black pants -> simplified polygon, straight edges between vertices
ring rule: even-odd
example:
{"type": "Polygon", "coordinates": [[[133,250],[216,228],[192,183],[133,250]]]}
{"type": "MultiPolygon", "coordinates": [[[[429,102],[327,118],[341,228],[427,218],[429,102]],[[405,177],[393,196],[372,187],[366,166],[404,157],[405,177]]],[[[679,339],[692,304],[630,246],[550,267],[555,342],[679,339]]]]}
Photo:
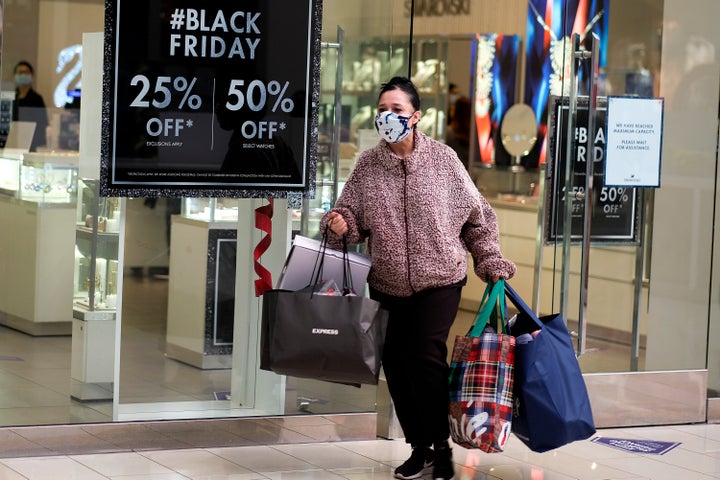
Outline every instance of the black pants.
{"type": "Polygon", "coordinates": [[[447,349],[446,341],[458,309],[464,280],[458,284],[426,290],[407,297],[395,297],[383,294],[371,288],[369,295],[390,312],[382,362],[390,394],[407,443],[414,445],[429,445],[447,440],[449,436],[448,413],[449,403],[447,349]]]}

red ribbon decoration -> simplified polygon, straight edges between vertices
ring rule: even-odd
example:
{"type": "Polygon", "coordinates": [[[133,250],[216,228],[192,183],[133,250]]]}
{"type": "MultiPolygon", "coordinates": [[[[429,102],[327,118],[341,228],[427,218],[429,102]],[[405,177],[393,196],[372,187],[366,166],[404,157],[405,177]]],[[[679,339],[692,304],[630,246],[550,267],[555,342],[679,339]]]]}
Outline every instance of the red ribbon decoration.
{"type": "Polygon", "coordinates": [[[255,213],[255,227],[267,234],[258,243],[254,250],[254,268],[255,272],[260,278],[255,280],[255,296],[259,297],[267,290],[272,289],[272,277],[271,272],[260,264],[259,260],[269,247],[271,243],[273,208],[274,202],[273,198],[268,198],[268,205],[256,208],[255,213]]]}

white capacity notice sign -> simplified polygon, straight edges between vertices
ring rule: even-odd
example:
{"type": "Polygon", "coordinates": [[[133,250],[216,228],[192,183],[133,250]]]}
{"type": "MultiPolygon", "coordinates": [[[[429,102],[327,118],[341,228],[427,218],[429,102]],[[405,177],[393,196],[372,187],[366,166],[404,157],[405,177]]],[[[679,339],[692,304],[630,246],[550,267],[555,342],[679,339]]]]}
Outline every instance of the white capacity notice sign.
{"type": "Polygon", "coordinates": [[[607,138],[605,175],[604,184],[608,186],[653,187],[660,187],[660,172],[662,141],[663,113],[663,98],[608,97],[607,110],[607,138]]]}

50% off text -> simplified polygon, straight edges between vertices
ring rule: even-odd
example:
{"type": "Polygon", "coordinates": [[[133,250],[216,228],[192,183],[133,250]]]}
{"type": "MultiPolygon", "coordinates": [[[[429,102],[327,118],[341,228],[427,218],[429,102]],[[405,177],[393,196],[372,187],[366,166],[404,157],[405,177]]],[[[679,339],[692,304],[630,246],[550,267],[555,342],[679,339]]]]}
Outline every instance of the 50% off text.
{"type": "MultiPolygon", "coordinates": [[[[158,110],[164,110],[171,106],[174,100],[178,111],[187,107],[191,110],[197,110],[202,107],[203,101],[201,96],[193,92],[197,78],[158,76],[153,83],[146,75],[138,74],[130,80],[131,87],[139,87],[139,91],[130,104],[131,107],[142,108],[153,107],[158,110]]],[[[272,104],[270,110],[274,113],[278,111],[289,113],[296,107],[293,99],[285,97],[289,82],[253,80],[246,84],[245,80],[234,79],[229,83],[225,108],[233,113],[245,109],[255,112],[263,111],[268,104],[272,104]]],[[[182,131],[193,126],[193,120],[179,117],[152,117],[146,123],[146,131],[149,136],[179,137],[182,131]]],[[[242,135],[247,139],[272,139],[274,133],[285,128],[286,122],[260,120],[262,121],[245,120],[240,127],[242,135]]]]}

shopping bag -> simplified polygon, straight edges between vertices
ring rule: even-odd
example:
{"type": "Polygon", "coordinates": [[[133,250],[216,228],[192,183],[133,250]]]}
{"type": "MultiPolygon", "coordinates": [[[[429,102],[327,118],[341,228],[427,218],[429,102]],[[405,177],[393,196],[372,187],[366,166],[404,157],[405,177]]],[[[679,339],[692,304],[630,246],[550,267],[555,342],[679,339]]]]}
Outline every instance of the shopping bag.
{"type": "Polygon", "coordinates": [[[476,320],[466,336],[456,336],[451,359],[449,383],[450,398],[449,417],[451,436],[454,443],[469,449],[478,449],[490,453],[503,451],[510,435],[513,410],[513,371],[515,339],[510,335],[485,329],[491,319],[496,321],[500,332],[505,332],[505,304],[504,281],[500,280],[492,285],[488,284],[479,308],[476,320]]]}
{"type": "Polygon", "coordinates": [[[313,294],[307,291],[269,290],[263,296],[263,357],[261,368],[285,375],[344,383],[377,384],[388,318],[388,312],[380,308],[380,303],[365,297],[355,296],[332,296],[313,294]]]}
{"type": "Polygon", "coordinates": [[[567,327],[559,314],[538,317],[509,285],[505,285],[507,297],[519,312],[515,321],[509,328],[512,335],[516,337],[524,335],[528,343],[517,342],[515,349],[515,378],[514,395],[515,401],[512,425],[512,432],[534,452],[544,452],[578,440],[586,439],[595,433],[592,411],[587,391],[567,327]]]}
{"type": "Polygon", "coordinates": [[[347,260],[350,264],[353,284],[359,288],[356,292],[359,296],[363,293],[371,263],[369,255],[353,252],[344,252],[340,249],[328,248],[326,242],[298,235],[294,236],[291,248],[277,282],[277,289],[296,290],[304,288],[313,283],[312,277],[319,253],[323,254],[323,265],[322,280],[334,280],[339,285],[343,283],[344,265],[347,260]]]}
{"type": "Polygon", "coordinates": [[[379,302],[366,297],[353,295],[352,274],[347,255],[347,245],[343,249],[343,287],[334,295],[329,295],[321,286],[323,262],[322,258],[327,241],[325,236],[312,275],[311,285],[298,291],[278,289],[266,291],[263,295],[263,303],[261,329],[261,369],[269,370],[279,374],[350,384],[377,384],[388,321],[388,312],[380,307],[379,302]]]}

